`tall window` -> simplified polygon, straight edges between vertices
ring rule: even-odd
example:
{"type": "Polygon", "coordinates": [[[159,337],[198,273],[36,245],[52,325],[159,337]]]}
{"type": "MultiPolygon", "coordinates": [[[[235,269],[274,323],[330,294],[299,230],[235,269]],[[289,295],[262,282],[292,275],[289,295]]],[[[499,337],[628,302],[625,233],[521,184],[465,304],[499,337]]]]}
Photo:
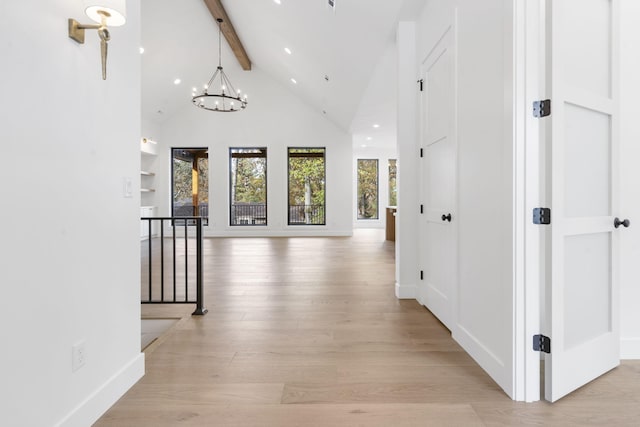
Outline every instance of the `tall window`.
{"type": "Polygon", "coordinates": [[[357,219],[378,219],[378,159],[357,159],[357,204],[358,208],[357,219]]]}
{"type": "Polygon", "coordinates": [[[230,148],[230,225],[267,225],[267,148],[230,148]]]}
{"type": "Polygon", "coordinates": [[[389,206],[397,206],[397,159],[389,159],[388,162],[389,189],[389,206]]]}
{"type": "Polygon", "coordinates": [[[288,225],[325,225],[325,148],[288,148],[288,225]]]}
{"type": "Polygon", "coordinates": [[[176,217],[185,216],[199,216],[203,217],[203,225],[208,225],[209,196],[208,167],[208,148],[172,148],[172,216],[176,217]]]}

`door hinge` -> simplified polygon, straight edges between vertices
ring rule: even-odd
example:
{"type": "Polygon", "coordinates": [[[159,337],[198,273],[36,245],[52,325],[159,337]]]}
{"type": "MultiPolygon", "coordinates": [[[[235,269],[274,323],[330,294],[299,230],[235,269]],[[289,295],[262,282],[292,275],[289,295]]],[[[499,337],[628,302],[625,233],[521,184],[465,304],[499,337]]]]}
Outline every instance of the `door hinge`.
{"type": "Polygon", "coordinates": [[[422,92],[424,89],[424,79],[421,79],[417,81],[419,84],[419,90],[422,92]]]}
{"type": "Polygon", "coordinates": [[[548,208],[534,208],[533,211],[533,224],[544,225],[551,224],[551,210],[548,208]]]}
{"type": "Polygon", "coordinates": [[[548,100],[541,100],[533,102],[533,116],[537,118],[548,117],[551,113],[551,101],[547,99],[548,100]]]}
{"type": "Polygon", "coordinates": [[[420,280],[424,280],[424,271],[422,270],[420,270],[420,280]]]}
{"type": "Polygon", "coordinates": [[[549,337],[542,335],[533,335],[533,350],[542,352],[547,353],[551,353],[551,341],[549,337]]]}
{"type": "Polygon", "coordinates": [[[423,214],[424,212],[424,206],[422,203],[420,206],[420,213],[423,214]]]}
{"type": "Polygon", "coordinates": [[[423,148],[420,148],[420,157],[423,158],[424,156],[424,152],[423,148]]]}

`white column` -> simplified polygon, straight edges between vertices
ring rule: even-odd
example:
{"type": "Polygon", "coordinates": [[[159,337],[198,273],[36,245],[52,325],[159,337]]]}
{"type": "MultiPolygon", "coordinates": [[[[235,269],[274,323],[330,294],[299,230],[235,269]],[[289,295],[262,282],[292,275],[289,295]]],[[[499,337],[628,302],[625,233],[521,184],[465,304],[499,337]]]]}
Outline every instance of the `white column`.
{"type": "Polygon", "coordinates": [[[415,22],[400,22],[397,30],[398,74],[397,142],[398,164],[398,209],[396,219],[396,296],[401,299],[416,299],[417,291],[418,267],[417,257],[418,239],[418,212],[419,208],[418,191],[418,134],[417,130],[418,104],[418,96],[416,54],[416,27],[415,22]]]}

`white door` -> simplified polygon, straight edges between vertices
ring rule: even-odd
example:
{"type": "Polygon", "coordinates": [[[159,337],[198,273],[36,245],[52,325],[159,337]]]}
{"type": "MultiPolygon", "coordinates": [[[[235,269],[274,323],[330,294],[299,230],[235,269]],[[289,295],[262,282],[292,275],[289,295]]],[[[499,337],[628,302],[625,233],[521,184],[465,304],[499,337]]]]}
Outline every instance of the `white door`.
{"type": "Polygon", "coordinates": [[[422,105],[422,144],[423,156],[421,164],[422,178],[422,196],[423,212],[420,218],[421,231],[420,258],[423,273],[419,293],[419,301],[424,305],[446,326],[451,330],[453,321],[453,306],[456,277],[456,191],[456,144],[454,134],[454,113],[455,101],[453,39],[451,26],[422,64],[423,80],[422,105]]]}
{"type": "Polygon", "coordinates": [[[546,326],[551,339],[551,353],[545,356],[545,396],[547,400],[555,401],[618,365],[619,359],[618,292],[616,263],[619,233],[624,233],[624,226],[614,228],[614,218],[621,215],[617,208],[617,189],[618,103],[617,88],[618,50],[617,46],[618,0],[549,0],[551,26],[551,117],[541,120],[551,120],[551,215],[550,278],[546,291],[546,326]]]}

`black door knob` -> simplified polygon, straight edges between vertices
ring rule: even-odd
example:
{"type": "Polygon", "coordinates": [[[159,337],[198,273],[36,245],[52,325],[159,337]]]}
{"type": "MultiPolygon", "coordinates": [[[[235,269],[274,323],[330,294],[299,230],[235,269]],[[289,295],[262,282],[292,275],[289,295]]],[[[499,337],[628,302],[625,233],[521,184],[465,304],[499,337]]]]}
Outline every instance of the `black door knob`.
{"type": "Polygon", "coordinates": [[[442,221],[446,221],[451,222],[452,218],[451,214],[450,213],[446,215],[443,214],[441,217],[442,221]]]}
{"type": "Polygon", "coordinates": [[[622,221],[618,218],[616,217],[614,220],[614,226],[616,229],[619,228],[620,225],[622,225],[626,228],[630,226],[630,221],[627,219],[622,220],[622,221]]]}

